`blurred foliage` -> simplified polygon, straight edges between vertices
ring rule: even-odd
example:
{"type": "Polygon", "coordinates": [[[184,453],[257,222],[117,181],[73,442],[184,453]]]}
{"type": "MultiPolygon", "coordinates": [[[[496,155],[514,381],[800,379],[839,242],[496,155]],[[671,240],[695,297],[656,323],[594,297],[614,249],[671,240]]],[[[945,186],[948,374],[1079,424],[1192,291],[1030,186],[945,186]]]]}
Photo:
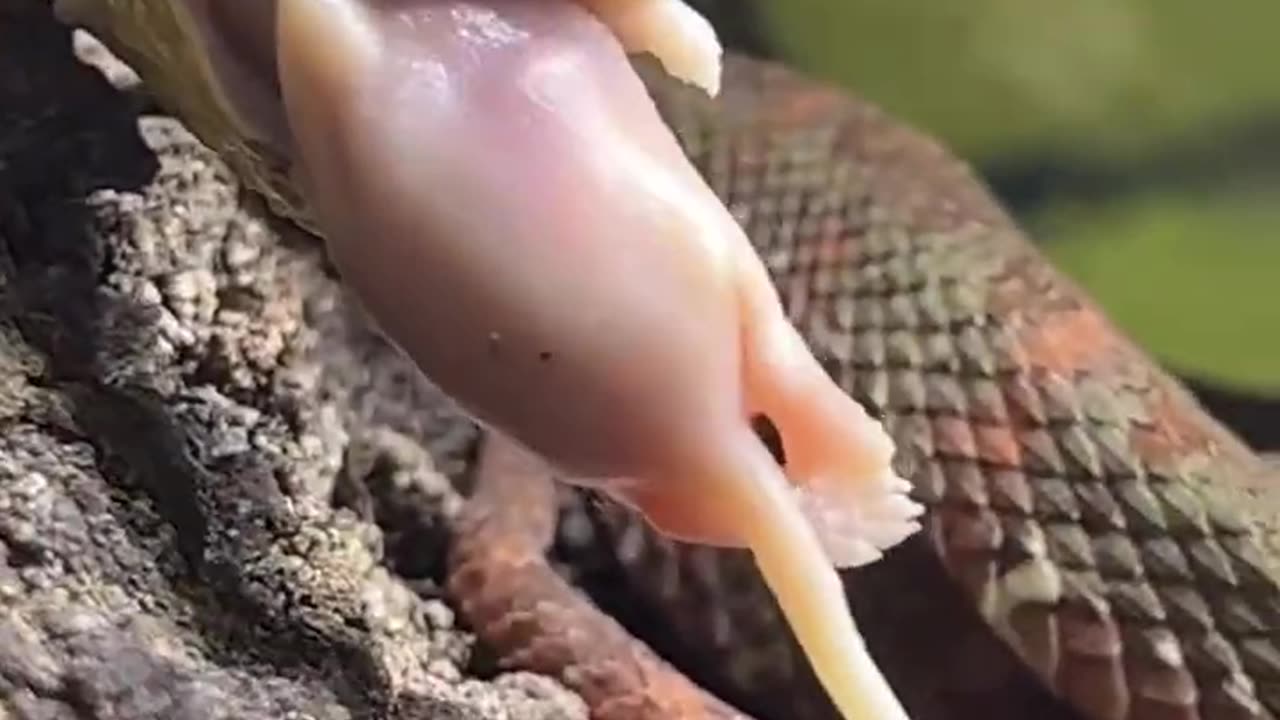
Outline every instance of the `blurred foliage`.
{"type": "Polygon", "coordinates": [[[995,180],[998,191],[1062,267],[1099,299],[1121,326],[1170,365],[1220,382],[1280,396],[1280,297],[1272,297],[1280,283],[1280,181],[1236,182],[1233,171],[1280,178],[1280,162],[1266,168],[1280,153],[1280,131],[1258,133],[1258,128],[1280,128],[1280,87],[1270,66],[1280,15],[1276,0],[1237,0],[1225,6],[1190,0],[1076,0],[1068,4],[1017,0],[761,0],[755,5],[776,53],[810,73],[838,81],[905,120],[937,136],[995,180]],[[1167,158],[1185,155],[1190,145],[1212,160],[1203,167],[1167,158]],[[1007,168],[1035,189],[998,181],[1007,168]],[[1098,187],[1081,187],[1082,176],[1108,179],[1098,187]],[[1016,202],[1030,193],[1035,203],[1016,202]],[[1074,173],[1074,182],[1054,182],[1074,173]]]}
{"type": "Polygon", "coordinates": [[[1274,239],[1280,224],[1280,189],[1263,192],[1240,192],[1220,196],[1160,191],[1127,196],[1122,202],[1073,206],[1065,202],[1050,206],[1036,221],[1038,233],[1069,240],[1048,244],[1047,252],[1082,283],[1141,344],[1175,360],[1179,369],[1264,391],[1280,392],[1280,243],[1274,239]]]}
{"type": "Polygon", "coordinates": [[[1098,162],[1115,163],[1154,149],[1208,125],[1231,124],[1253,114],[1280,110],[1280,89],[1271,64],[1280,8],[1274,0],[1234,0],[1227,11],[1201,0],[1075,0],[1066,4],[1027,0],[969,0],[963,3],[932,0],[764,0],[759,7],[780,50],[795,63],[854,88],[898,115],[929,128],[966,156],[994,156],[1064,148],[1098,162]]]}

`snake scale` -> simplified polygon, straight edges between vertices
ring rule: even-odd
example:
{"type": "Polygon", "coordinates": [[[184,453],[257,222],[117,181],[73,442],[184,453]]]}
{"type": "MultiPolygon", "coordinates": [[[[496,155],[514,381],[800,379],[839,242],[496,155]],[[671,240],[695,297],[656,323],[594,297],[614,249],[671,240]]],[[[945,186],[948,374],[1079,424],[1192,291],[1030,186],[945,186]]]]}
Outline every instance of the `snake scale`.
{"type": "MultiPolygon", "coordinates": [[[[948,683],[975,684],[1000,694],[1004,657],[990,644],[948,630],[965,613],[944,611],[947,597],[964,599],[1040,682],[1086,718],[1264,718],[1280,713],[1280,588],[1276,580],[1275,488],[1266,487],[1258,459],[1197,405],[1190,395],[1117,331],[1083,293],[1047,263],[966,167],[937,144],[866,104],[773,65],[739,59],[727,65],[724,96],[715,102],[653,80],[660,107],[689,155],[748,230],[804,336],[844,388],[883,418],[899,446],[897,464],[929,509],[924,532],[871,568],[846,574],[846,585],[873,653],[915,717],[1043,717],[1021,696],[966,707],[948,683]]],[[[616,508],[591,502],[600,536],[608,538],[631,591],[644,598],[715,671],[714,682],[769,717],[834,718],[746,556],[670,543],[616,508]]],[[[501,603],[488,622],[505,622],[501,603]]]]}
{"type": "MultiPolygon", "coordinates": [[[[852,608],[874,654],[914,718],[1077,717],[1105,720],[1274,718],[1280,713],[1280,497],[1257,456],[1208,415],[1183,388],[1112,326],[1084,293],[1050,266],[967,167],[936,142],[839,90],[807,80],[778,65],[729,56],[721,96],[713,100],[647,71],[654,98],[691,159],[747,230],[782,293],[791,318],[838,383],[883,420],[899,445],[895,464],[928,509],[923,531],[873,565],[845,574],[852,608]]],[[[505,664],[553,674],[581,693],[600,720],[742,717],[724,701],[762,718],[835,719],[749,559],[741,553],[681,545],[654,535],[626,512],[581,490],[566,501],[582,546],[563,556],[609,567],[655,647],[678,650],[678,664],[717,696],[699,689],[556,575],[546,560],[557,520],[553,488],[538,478],[506,478],[499,469],[482,476],[470,509],[456,530],[450,584],[455,602],[505,664]]],[[[287,158],[240,138],[193,73],[199,62],[159,3],[110,0],[92,22],[113,48],[138,68],[154,93],[285,215],[306,226],[306,211],[287,178],[287,158]]]]}

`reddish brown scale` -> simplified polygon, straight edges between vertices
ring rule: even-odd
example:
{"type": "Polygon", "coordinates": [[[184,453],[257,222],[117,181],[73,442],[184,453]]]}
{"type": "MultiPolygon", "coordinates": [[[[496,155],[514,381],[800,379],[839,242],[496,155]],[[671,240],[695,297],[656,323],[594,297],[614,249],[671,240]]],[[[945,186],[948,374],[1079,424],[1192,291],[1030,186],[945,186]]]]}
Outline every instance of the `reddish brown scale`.
{"type": "Polygon", "coordinates": [[[696,687],[640,643],[632,639],[618,624],[594,609],[586,598],[563,581],[546,562],[544,553],[552,542],[556,519],[554,486],[533,475],[520,460],[499,452],[486,452],[477,469],[479,491],[459,521],[449,560],[454,569],[447,588],[462,612],[486,642],[502,651],[502,665],[552,675],[580,694],[592,709],[593,720],[666,720],[673,717],[706,720],[751,720],[696,687]]]}
{"type": "MultiPolygon", "coordinates": [[[[651,75],[661,109],[690,157],[744,225],[771,272],[792,318],[837,382],[886,421],[899,447],[895,463],[928,509],[923,531],[873,565],[845,575],[852,607],[870,648],[915,720],[1083,718],[1090,720],[1263,720],[1280,716],[1280,600],[1275,539],[1253,533],[1280,516],[1280,487],[1267,480],[1256,457],[1202,410],[1037,253],[970,171],[935,142],[902,126],[865,104],[773,66],[729,58],[722,97],[713,101],[651,75]]],[[[708,572],[708,551],[652,539],[633,516],[611,505],[587,504],[598,531],[615,541],[628,602],[658,616],[683,645],[666,649],[692,676],[763,719],[836,720],[746,556],[730,552],[714,554],[715,572],[708,572]]],[[[598,713],[615,698],[687,701],[671,718],[713,717],[690,682],[661,679],[676,672],[631,640],[541,565],[546,536],[532,543],[513,515],[508,532],[491,534],[463,525],[453,587],[471,620],[510,663],[571,679],[608,674],[609,684],[576,682],[598,713]],[[576,645],[563,634],[566,626],[613,627],[604,641],[576,645]],[[504,607],[523,618],[519,636],[503,637],[504,607]],[[637,656],[651,658],[647,672],[616,672],[637,656]],[[539,571],[515,583],[514,557],[539,571]],[[494,578],[460,585],[457,578],[494,578]]],[[[500,492],[479,498],[478,508],[502,497],[500,492]]]]}
{"type": "Polygon", "coordinates": [[[1119,629],[1107,610],[1089,603],[1071,603],[1058,612],[1059,644],[1063,654],[1055,679],[1057,690],[1074,699],[1090,717],[1100,720],[1123,720],[1128,717],[1130,699],[1121,657],[1123,650],[1119,629]]]}

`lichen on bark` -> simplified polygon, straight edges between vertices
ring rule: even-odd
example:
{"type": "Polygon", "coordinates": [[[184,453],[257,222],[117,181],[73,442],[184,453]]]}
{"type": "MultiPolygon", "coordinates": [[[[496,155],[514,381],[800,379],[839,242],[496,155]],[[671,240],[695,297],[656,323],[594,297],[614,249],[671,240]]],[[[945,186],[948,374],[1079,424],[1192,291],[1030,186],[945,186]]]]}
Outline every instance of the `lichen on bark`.
{"type": "Polygon", "coordinates": [[[480,679],[473,644],[439,591],[449,520],[461,501],[449,480],[464,468],[473,431],[370,326],[331,275],[316,240],[271,217],[216,156],[130,85],[137,79],[86,38],[55,22],[45,1],[15,0],[0,10],[0,718],[583,718],[581,701],[546,679],[517,674],[480,679]]]}

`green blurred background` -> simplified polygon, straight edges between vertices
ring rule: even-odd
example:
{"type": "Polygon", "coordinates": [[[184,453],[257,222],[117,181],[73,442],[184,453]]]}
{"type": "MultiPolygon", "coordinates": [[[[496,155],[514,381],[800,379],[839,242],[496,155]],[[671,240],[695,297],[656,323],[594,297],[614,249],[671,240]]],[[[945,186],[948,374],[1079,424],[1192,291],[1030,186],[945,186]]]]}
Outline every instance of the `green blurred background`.
{"type": "Polygon", "coordinates": [[[1280,448],[1280,201],[1280,78],[1271,64],[1280,16],[1277,0],[1239,0],[1221,5],[1189,0],[1075,0],[1069,3],[1000,0],[707,0],[695,3],[713,19],[727,45],[787,63],[841,84],[938,137],[975,166],[1051,257],[1092,292],[1121,326],[1191,384],[1209,404],[1257,445],[1280,448]]]}

